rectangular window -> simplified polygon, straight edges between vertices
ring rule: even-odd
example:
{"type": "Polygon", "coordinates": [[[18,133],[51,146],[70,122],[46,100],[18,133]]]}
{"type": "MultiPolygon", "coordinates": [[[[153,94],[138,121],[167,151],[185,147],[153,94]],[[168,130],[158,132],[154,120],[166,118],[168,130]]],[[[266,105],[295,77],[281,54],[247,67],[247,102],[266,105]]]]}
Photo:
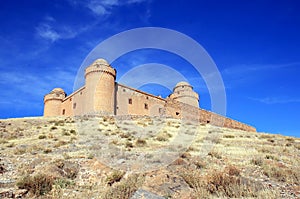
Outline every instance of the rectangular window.
{"type": "Polygon", "coordinates": [[[65,109],[62,110],[62,115],[65,115],[65,109]]]}
{"type": "Polygon", "coordinates": [[[73,104],[73,109],[77,108],[76,107],[76,103],[73,104]]]}
{"type": "Polygon", "coordinates": [[[163,108],[159,108],[159,114],[162,114],[163,112],[163,108]]]}
{"type": "Polygon", "coordinates": [[[146,102],[144,105],[145,110],[146,109],[148,109],[148,104],[146,102]]]}
{"type": "Polygon", "coordinates": [[[128,104],[132,104],[132,99],[130,97],[128,100],[128,104]]]}

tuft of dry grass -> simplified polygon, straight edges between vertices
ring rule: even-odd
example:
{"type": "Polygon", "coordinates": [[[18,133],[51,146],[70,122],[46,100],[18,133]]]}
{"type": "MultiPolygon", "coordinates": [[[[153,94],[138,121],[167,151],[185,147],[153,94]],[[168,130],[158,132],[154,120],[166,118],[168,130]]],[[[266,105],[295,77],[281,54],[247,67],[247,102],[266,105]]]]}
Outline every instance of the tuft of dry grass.
{"type": "Polygon", "coordinates": [[[224,170],[220,171],[216,170],[211,170],[205,175],[197,171],[193,171],[187,170],[182,173],[182,176],[186,183],[194,190],[193,195],[196,198],[211,198],[212,195],[223,198],[223,197],[228,198],[236,198],[253,197],[257,197],[260,189],[256,182],[247,181],[240,176],[240,170],[234,166],[230,165],[232,166],[227,166],[224,170]]]}
{"type": "Polygon", "coordinates": [[[119,182],[123,177],[125,173],[123,171],[115,170],[108,176],[107,175],[106,182],[109,186],[112,186],[115,182],[119,182]]]}
{"type": "Polygon", "coordinates": [[[31,176],[27,175],[19,179],[16,184],[18,188],[22,189],[26,189],[30,191],[32,193],[37,196],[40,196],[45,194],[51,191],[54,180],[55,179],[51,176],[43,174],[37,174],[39,175],[31,176]]]}
{"type": "Polygon", "coordinates": [[[147,141],[144,139],[138,138],[135,143],[135,145],[139,147],[143,147],[147,145],[147,141]]]}
{"type": "Polygon", "coordinates": [[[129,199],[134,193],[142,184],[144,180],[144,176],[136,174],[132,174],[134,175],[128,176],[128,178],[124,179],[110,189],[109,189],[99,198],[108,199],[116,198],[125,199],[129,199]]]}

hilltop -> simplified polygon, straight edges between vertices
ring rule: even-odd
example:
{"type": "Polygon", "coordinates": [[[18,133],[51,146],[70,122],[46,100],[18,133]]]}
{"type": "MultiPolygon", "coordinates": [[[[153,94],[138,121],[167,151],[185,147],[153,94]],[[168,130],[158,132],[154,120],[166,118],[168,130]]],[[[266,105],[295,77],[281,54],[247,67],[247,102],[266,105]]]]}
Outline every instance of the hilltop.
{"type": "Polygon", "coordinates": [[[177,119],[153,117],[104,117],[53,117],[45,118],[41,117],[0,120],[0,198],[105,198],[138,198],[137,193],[153,194],[157,198],[242,198],[300,198],[300,139],[286,136],[244,131],[182,121],[177,119]]]}

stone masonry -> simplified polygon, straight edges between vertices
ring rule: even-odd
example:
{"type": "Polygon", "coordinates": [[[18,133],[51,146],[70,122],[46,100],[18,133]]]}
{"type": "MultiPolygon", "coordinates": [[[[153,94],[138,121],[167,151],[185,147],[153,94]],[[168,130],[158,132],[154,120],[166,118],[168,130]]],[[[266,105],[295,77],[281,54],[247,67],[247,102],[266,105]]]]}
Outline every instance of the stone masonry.
{"type": "Polygon", "coordinates": [[[195,121],[201,123],[208,123],[212,125],[249,131],[257,131],[254,127],[242,123],[206,110],[199,108],[199,95],[193,91],[193,87],[188,82],[180,82],[174,87],[173,92],[165,99],[115,82],[116,76],[116,70],[112,67],[103,59],[98,59],[85,69],[85,85],[68,96],[66,94],[63,89],[59,88],[54,89],[44,97],[44,116],[71,116],[95,114],[108,115],[127,115],[171,117],[175,118],[195,121]]]}

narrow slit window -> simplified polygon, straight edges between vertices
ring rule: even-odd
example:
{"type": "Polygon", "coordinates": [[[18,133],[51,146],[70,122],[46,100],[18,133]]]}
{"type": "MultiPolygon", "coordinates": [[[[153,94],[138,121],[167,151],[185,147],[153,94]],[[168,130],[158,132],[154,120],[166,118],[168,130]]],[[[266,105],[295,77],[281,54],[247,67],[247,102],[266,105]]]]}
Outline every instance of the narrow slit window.
{"type": "Polygon", "coordinates": [[[128,104],[132,104],[132,99],[130,97],[128,100],[128,104]]]}
{"type": "Polygon", "coordinates": [[[65,109],[62,110],[62,115],[65,115],[65,109]]]}
{"type": "Polygon", "coordinates": [[[77,108],[76,107],[76,103],[73,104],[73,109],[77,108]]]}
{"type": "Polygon", "coordinates": [[[145,110],[146,109],[148,109],[148,104],[146,102],[144,105],[145,110]]]}

